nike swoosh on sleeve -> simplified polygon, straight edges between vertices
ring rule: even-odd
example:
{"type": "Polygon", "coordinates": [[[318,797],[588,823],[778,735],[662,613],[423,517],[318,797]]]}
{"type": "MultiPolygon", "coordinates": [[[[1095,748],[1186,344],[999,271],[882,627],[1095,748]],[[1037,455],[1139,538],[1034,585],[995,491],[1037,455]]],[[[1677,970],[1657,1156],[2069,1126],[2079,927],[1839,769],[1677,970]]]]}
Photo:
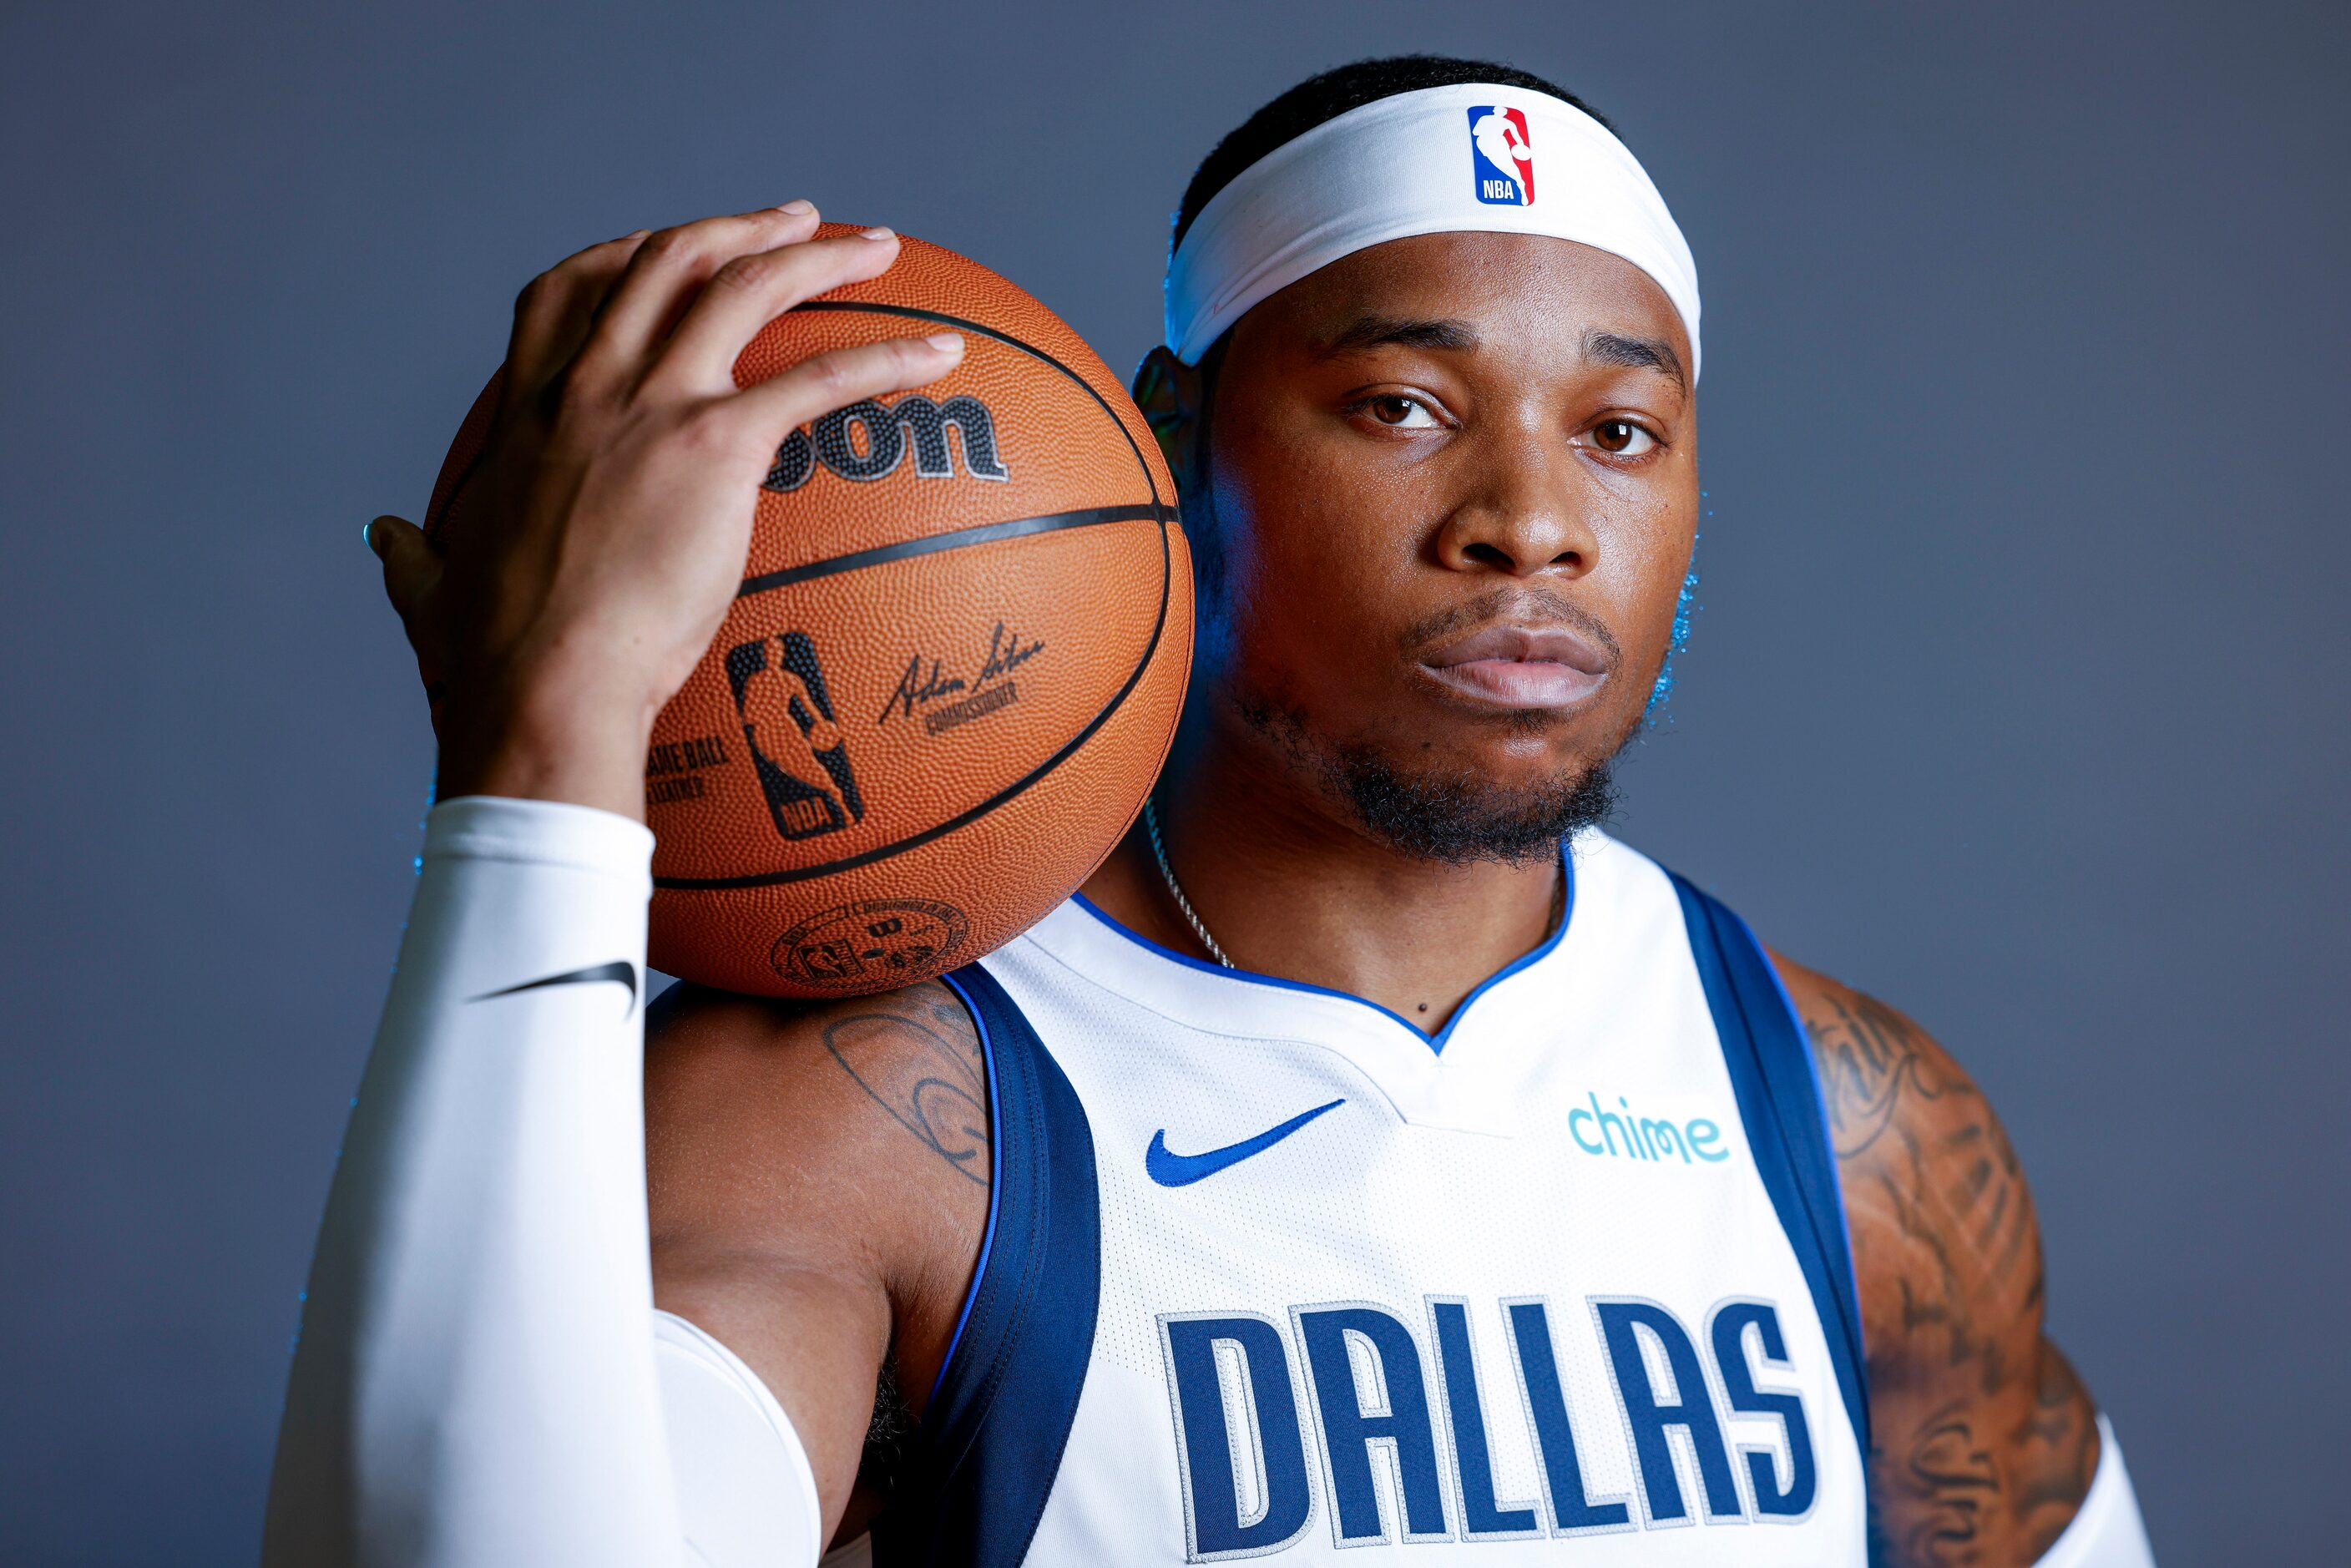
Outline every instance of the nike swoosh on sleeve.
{"type": "Polygon", "coordinates": [[[477,1001],[547,988],[611,981],[622,984],[629,995],[629,1007],[632,1011],[640,990],[636,967],[629,961],[616,960],[601,965],[585,967],[517,984],[469,998],[477,1001]]]}
{"type": "Polygon", "coordinates": [[[1273,1146],[1321,1115],[1345,1103],[1343,1098],[1304,1112],[1253,1137],[1197,1155],[1177,1155],[1165,1146],[1164,1128],[1156,1132],[1145,1154],[1146,1173],[1156,1184],[1172,1188],[1190,1185],[1273,1146]]]}

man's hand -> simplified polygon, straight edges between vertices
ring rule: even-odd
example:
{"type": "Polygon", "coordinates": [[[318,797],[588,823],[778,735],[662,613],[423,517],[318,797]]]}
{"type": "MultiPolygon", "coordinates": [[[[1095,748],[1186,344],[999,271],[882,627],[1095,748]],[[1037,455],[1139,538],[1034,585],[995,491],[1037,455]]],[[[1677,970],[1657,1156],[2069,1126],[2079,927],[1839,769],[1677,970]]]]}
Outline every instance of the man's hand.
{"type": "Polygon", "coordinates": [[[732,602],[746,560],[758,485],[781,441],[798,425],[859,400],[927,383],[959,362],[963,340],[949,332],[822,353],[757,385],[737,389],[731,371],[741,349],[773,318],[814,295],[883,273],[900,248],[889,230],[818,240],[815,208],[799,201],[776,209],[625,236],[583,251],[535,279],[517,298],[499,404],[469,490],[468,522],[438,555],[414,525],[389,517],[371,523],[368,540],[383,559],[387,592],[423,662],[444,677],[440,795],[490,794],[570,801],[642,818],[643,765],[653,720],[699,661],[732,602]]]}

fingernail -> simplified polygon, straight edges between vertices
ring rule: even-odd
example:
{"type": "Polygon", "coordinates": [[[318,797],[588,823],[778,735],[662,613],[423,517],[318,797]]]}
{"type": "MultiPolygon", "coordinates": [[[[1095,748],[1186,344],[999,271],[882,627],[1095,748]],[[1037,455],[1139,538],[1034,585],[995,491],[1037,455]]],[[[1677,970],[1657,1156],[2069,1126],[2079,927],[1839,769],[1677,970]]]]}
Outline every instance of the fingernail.
{"type": "Polygon", "coordinates": [[[381,558],[381,550],[378,538],[375,533],[376,522],[381,519],[375,519],[362,526],[362,538],[371,551],[381,558]]]}
{"type": "Polygon", "coordinates": [[[959,334],[949,331],[929,335],[925,340],[927,345],[943,351],[960,351],[964,345],[964,338],[959,334]]]}
{"type": "Polygon", "coordinates": [[[862,236],[870,240],[882,241],[896,237],[893,231],[887,227],[872,227],[862,230],[862,236]]]}
{"type": "Polygon", "coordinates": [[[797,216],[809,214],[816,210],[812,203],[804,199],[796,199],[781,204],[776,210],[785,214],[797,216]]]}

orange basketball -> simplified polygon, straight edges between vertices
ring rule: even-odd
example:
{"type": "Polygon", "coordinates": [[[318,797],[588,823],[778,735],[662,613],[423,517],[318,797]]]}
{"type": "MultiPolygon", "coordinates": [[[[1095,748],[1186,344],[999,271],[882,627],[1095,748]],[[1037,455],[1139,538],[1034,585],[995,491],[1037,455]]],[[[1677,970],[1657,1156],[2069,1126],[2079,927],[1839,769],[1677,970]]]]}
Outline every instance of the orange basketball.
{"type": "MultiPolygon", "coordinates": [[[[999,276],[946,249],[908,237],[888,274],[813,299],[770,323],[740,356],[734,374],[745,385],[828,349],[947,327],[966,334],[966,357],[946,379],[919,392],[858,403],[792,433],[761,488],[746,576],[720,634],[655,724],[646,779],[646,818],[656,836],[650,960],[657,969],[737,992],[811,997],[886,990],[969,962],[1016,936],[1071,893],[1104,858],[1136,814],[1171,742],[1188,674],[1193,619],[1190,567],[1171,481],[1149,430],[1117,379],[1060,318],[999,276]]],[[[466,476],[486,435],[495,379],[452,444],[427,514],[428,534],[464,524],[466,476]]]]}

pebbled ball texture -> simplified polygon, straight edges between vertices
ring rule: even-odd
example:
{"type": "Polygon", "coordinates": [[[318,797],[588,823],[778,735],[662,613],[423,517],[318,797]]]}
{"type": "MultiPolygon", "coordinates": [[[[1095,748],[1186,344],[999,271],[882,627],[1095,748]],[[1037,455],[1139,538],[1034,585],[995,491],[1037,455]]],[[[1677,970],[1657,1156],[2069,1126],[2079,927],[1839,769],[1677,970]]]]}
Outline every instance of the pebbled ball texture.
{"type": "MultiPolygon", "coordinates": [[[[950,327],[967,335],[964,361],[940,383],[847,410],[793,433],[760,491],[744,585],[714,645],[655,723],[646,780],[646,818],[656,836],[650,958],[655,968],[732,991],[778,996],[846,996],[897,988],[972,961],[1017,936],[1074,890],[1111,851],[1138,811],[1171,743],[1188,674],[1193,622],[1190,566],[1171,480],[1147,426],[1115,377],[1061,319],[1007,280],[954,252],[909,237],[887,275],[814,299],[771,322],[742,353],[734,373],[747,385],[826,349],[950,327]]],[[[457,433],[426,512],[429,536],[465,525],[467,479],[496,405],[495,376],[457,433]]]]}

